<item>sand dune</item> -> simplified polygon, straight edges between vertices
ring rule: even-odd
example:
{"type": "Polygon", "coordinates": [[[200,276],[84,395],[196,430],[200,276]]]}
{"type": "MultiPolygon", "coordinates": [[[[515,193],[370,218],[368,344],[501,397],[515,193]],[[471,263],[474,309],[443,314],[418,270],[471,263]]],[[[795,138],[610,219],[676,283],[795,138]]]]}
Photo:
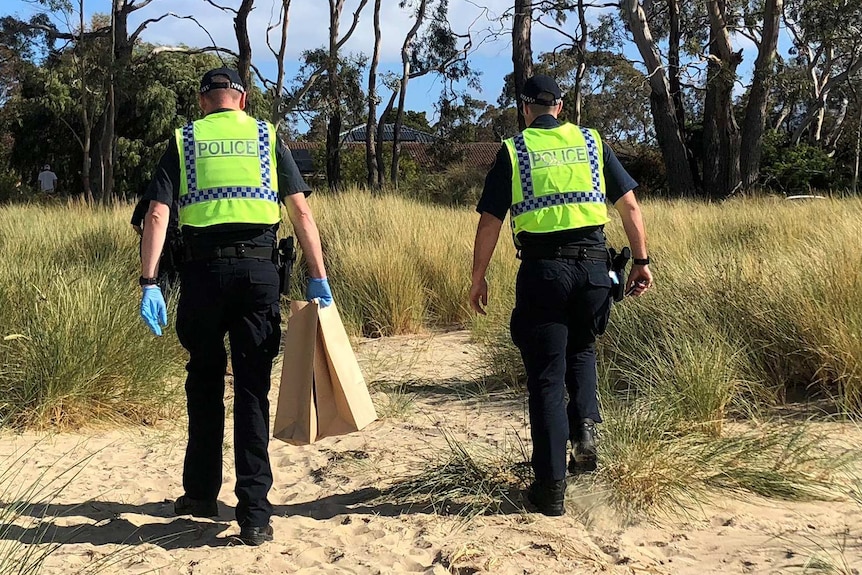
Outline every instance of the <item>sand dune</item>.
{"type": "MultiPolygon", "coordinates": [[[[758,499],[722,499],[686,520],[622,524],[601,506],[599,494],[582,491],[577,483],[570,489],[570,514],[554,519],[514,509],[469,520],[402,506],[379,499],[379,489],[416,472],[445,445],[444,432],[477,444],[500,445],[528,438],[523,400],[477,398],[474,366],[475,352],[464,332],[433,336],[363,341],[357,348],[369,381],[377,382],[375,400],[385,417],[361,433],[296,448],[274,440],[270,447],[276,483],[270,497],[276,508],[274,542],[258,548],[243,547],[235,538],[231,425],[226,432],[224,484],[220,497],[220,516],[214,520],[172,517],[172,500],[181,493],[181,469],[184,446],[184,421],[161,422],[154,428],[41,435],[0,434],[0,457],[19,456],[16,482],[66,485],[47,505],[31,505],[6,536],[31,542],[46,527],[47,538],[64,543],[47,559],[45,573],[79,572],[187,574],[299,573],[303,574],[474,573],[516,574],[561,573],[658,574],[795,573],[816,558],[854,569],[862,564],[862,510],[851,502],[787,503],[758,499]]],[[[858,445],[862,435],[850,425],[840,431],[858,445]]]]}

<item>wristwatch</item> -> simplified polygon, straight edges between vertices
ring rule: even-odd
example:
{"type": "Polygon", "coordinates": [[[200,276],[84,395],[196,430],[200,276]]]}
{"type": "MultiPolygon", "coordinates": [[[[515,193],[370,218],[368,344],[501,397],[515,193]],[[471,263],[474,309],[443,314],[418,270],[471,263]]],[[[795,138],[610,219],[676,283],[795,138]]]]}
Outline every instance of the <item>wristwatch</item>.
{"type": "Polygon", "coordinates": [[[633,258],[633,264],[635,265],[644,266],[649,265],[650,261],[650,260],[649,256],[645,258],[633,258]]]}
{"type": "Polygon", "coordinates": [[[158,281],[156,277],[147,278],[143,276],[139,276],[139,285],[142,286],[157,285],[158,281]]]}

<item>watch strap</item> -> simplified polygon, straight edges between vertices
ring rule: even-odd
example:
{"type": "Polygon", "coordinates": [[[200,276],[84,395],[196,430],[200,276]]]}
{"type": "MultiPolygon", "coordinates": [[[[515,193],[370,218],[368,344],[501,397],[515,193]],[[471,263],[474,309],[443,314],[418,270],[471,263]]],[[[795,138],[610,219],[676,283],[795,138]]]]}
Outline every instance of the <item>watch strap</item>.
{"type": "Polygon", "coordinates": [[[147,278],[143,276],[139,276],[139,286],[153,286],[158,284],[158,279],[155,277],[147,278]]]}
{"type": "Polygon", "coordinates": [[[644,258],[633,258],[633,264],[642,266],[649,265],[650,263],[650,259],[651,258],[648,257],[644,258]]]}

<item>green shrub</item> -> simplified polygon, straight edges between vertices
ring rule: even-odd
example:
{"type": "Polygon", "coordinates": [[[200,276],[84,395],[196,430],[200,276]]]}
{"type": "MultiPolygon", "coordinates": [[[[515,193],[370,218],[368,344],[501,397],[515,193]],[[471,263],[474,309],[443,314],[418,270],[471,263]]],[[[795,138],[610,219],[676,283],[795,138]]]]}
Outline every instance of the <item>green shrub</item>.
{"type": "Polygon", "coordinates": [[[409,187],[408,193],[417,199],[440,205],[451,206],[462,206],[475,207],[481,195],[487,171],[467,164],[455,164],[443,170],[428,175],[420,181],[409,187]]]}
{"type": "Polygon", "coordinates": [[[821,148],[803,143],[793,145],[786,141],[786,137],[770,131],[765,137],[761,162],[761,180],[764,186],[777,189],[787,195],[808,193],[812,190],[826,190],[841,187],[844,183],[838,181],[839,173],[834,158],[821,148]]]}

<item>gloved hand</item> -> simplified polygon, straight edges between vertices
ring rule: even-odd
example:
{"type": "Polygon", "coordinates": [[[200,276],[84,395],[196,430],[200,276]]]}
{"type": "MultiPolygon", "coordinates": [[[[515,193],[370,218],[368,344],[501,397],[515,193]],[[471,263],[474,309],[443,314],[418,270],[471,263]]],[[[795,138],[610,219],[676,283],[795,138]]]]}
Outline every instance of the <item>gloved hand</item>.
{"type": "Polygon", "coordinates": [[[157,286],[144,286],[140,308],[140,315],[146,324],[156,336],[161,336],[162,332],[161,327],[167,326],[167,313],[165,301],[160,288],[157,286]]]}
{"type": "Polygon", "coordinates": [[[329,284],[326,278],[310,278],[307,283],[306,298],[309,302],[318,298],[320,307],[324,308],[332,304],[333,300],[329,284]]]}

